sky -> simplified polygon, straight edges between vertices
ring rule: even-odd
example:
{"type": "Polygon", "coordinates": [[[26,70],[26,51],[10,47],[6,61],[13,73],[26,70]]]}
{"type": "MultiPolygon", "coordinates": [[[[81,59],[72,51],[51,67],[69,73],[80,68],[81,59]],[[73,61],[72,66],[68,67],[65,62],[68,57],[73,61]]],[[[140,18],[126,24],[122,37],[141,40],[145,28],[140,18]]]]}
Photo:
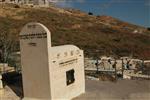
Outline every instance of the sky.
{"type": "Polygon", "coordinates": [[[78,9],[85,12],[91,12],[96,15],[106,15],[121,19],[121,20],[132,23],[138,25],[146,27],[150,27],[150,0],[48,0],[50,1],[57,5],[57,6],[65,8],[73,8],[78,9]]]}

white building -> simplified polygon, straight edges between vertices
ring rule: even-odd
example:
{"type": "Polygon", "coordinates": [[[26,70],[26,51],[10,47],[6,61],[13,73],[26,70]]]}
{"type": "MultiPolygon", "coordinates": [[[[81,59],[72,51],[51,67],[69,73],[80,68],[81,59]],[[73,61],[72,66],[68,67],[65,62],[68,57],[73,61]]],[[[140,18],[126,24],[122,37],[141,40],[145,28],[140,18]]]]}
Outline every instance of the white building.
{"type": "Polygon", "coordinates": [[[49,1],[47,0],[6,0],[3,2],[9,3],[22,4],[27,5],[31,5],[44,6],[49,6],[49,1]]]}

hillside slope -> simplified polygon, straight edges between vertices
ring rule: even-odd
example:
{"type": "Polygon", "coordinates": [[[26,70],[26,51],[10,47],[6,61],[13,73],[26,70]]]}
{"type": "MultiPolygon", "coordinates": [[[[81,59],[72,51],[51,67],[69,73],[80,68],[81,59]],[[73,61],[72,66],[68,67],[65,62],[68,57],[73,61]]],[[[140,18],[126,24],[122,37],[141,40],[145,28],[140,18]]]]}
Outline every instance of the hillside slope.
{"type": "MultiPolygon", "coordinates": [[[[31,22],[39,22],[43,24],[47,27],[48,27],[52,34],[52,45],[54,46],[64,44],[73,44],[78,46],[85,51],[85,55],[88,56],[95,56],[96,54],[103,55],[111,55],[120,57],[121,56],[129,56],[131,55],[137,57],[146,59],[150,59],[150,32],[145,29],[145,28],[127,23],[111,17],[109,16],[91,16],[77,10],[72,10],[70,9],[66,10],[54,7],[53,6],[49,8],[43,8],[23,7],[17,8],[16,9],[14,5],[1,5],[0,3],[0,34],[3,33],[8,33],[11,39],[15,41],[19,40],[18,36],[21,29],[26,23],[31,22]]],[[[17,47],[17,51],[19,49],[18,45],[17,47]]]]}

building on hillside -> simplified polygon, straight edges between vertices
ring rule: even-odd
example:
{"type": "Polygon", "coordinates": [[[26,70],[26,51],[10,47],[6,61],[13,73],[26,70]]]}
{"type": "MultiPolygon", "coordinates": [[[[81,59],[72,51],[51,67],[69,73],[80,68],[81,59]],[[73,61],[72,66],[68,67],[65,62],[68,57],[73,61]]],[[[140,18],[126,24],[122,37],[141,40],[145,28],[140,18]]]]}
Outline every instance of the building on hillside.
{"type": "Polygon", "coordinates": [[[49,6],[49,1],[47,0],[0,0],[6,3],[12,3],[19,4],[30,5],[43,6],[49,6]]]}

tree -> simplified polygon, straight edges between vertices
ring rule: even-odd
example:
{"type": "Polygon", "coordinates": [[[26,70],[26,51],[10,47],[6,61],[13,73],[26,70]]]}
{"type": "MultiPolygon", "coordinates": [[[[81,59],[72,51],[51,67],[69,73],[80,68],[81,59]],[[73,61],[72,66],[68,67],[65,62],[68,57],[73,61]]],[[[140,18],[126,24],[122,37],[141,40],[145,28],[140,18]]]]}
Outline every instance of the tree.
{"type": "Polygon", "coordinates": [[[0,33],[0,56],[1,60],[0,61],[3,63],[8,63],[8,60],[10,55],[16,48],[15,49],[16,45],[17,42],[14,41],[11,36],[7,33],[0,33]]]}
{"type": "Polygon", "coordinates": [[[19,43],[12,39],[16,39],[12,37],[14,36],[13,35],[11,36],[10,34],[6,33],[0,33],[0,62],[3,63],[4,63],[3,70],[4,72],[2,73],[5,73],[5,69],[6,65],[5,63],[9,64],[9,58],[12,52],[14,52],[17,48],[17,44],[19,43]]]}

